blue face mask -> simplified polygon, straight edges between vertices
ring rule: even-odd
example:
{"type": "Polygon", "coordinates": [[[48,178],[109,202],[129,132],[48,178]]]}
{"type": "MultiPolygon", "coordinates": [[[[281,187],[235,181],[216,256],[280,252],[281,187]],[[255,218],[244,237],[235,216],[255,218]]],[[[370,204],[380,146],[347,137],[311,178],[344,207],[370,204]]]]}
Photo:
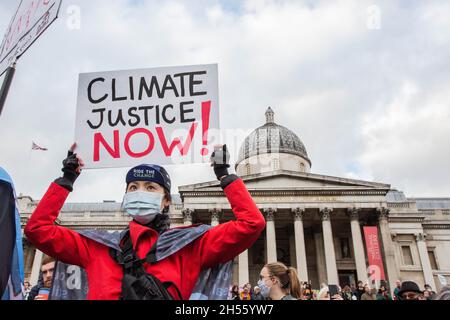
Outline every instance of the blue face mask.
{"type": "Polygon", "coordinates": [[[122,205],[123,210],[133,218],[137,222],[141,224],[145,225],[153,221],[157,214],[161,213],[161,206],[163,198],[163,194],[155,192],[136,191],[134,192],[125,193],[122,205]]]}
{"type": "Polygon", "coordinates": [[[262,296],[266,299],[269,297],[270,293],[270,287],[267,286],[263,280],[259,280],[258,283],[258,287],[259,287],[261,291],[260,292],[262,296]]]}

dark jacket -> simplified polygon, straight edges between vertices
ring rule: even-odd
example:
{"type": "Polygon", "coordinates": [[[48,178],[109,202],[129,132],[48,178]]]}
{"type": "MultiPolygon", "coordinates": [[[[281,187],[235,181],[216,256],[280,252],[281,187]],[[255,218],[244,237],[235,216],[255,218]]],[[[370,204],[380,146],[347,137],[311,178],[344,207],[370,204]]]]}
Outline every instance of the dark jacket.
{"type": "Polygon", "coordinates": [[[37,295],[38,295],[39,291],[43,286],[44,288],[42,272],[40,272],[39,275],[38,281],[37,285],[33,286],[28,295],[27,300],[34,300],[37,295]]]}
{"type": "Polygon", "coordinates": [[[39,285],[34,286],[29,293],[27,300],[34,300],[37,295],[38,295],[39,291],[42,286],[38,284],[39,285]]]}
{"type": "Polygon", "coordinates": [[[362,289],[361,290],[357,288],[354,292],[354,295],[358,298],[356,299],[361,300],[362,295],[366,292],[364,291],[366,290],[362,289]]]}

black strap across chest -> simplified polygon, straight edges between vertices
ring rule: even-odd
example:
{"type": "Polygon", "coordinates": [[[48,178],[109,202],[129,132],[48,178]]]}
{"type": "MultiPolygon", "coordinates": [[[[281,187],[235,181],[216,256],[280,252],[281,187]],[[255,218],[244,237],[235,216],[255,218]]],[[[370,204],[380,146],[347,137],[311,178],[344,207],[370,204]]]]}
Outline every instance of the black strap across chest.
{"type": "Polygon", "coordinates": [[[174,287],[180,299],[182,299],[182,296],[178,288],[173,282],[169,281],[162,282],[154,275],[146,271],[143,264],[145,263],[152,264],[156,263],[156,241],[144,258],[140,259],[134,250],[129,231],[127,231],[124,236],[120,245],[122,252],[112,248],[110,248],[110,255],[118,264],[122,266],[124,274],[122,281],[122,287],[121,300],[173,300],[173,298],[168,291],[168,287],[174,287]]]}

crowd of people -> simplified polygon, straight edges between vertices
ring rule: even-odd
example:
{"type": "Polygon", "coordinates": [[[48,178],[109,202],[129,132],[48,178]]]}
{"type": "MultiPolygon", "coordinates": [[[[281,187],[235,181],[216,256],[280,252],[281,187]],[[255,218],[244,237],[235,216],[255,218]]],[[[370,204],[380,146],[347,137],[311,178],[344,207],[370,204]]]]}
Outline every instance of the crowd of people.
{"type": "MultiPolygon", "coordinates": [[[[280,262],[267,264],[261,271],[259,278],[258,285],[253,286],[251,283],[246,283],[241,286],[234,284],[231,286],[228,297],[229,300],[336,300],[377,300],[381,301],[396,300],[450,300],[450,285],[444,286],[439,293],[434,292],[430,285],[426,284],[423,290],[413,281],[406,281],[402,282],[397,279],[393,297],[391,296],[390,291],[384,282],[379,285],[378,289],[360,281],[356,284],[346,284],[342,287],[338,285],[329,285],[322,283],[320,289],[313,289],[310,281],[307,282],[299,281],[295,268],[289,267],[280,262]]],[[[43,260],[39,282],[36,286],[32,287],[28,281],[25,282],[24,295],[26,300],[46,300],[52,284],[55,261],[52,257],[45,256],[43,260]]]]}
{"type": "Polygon", "coordinates": [[[283,263],[278,262],[267,265],[263,268],[259,277],[258,285],[254,286],[250,283],[246,283],[241,286],[234,284],[231,286],[228,298],[230,300],[287,300],[283,297],[289,297],[289,300],[376,300],[380,301],[399,300],[450,300],[450,285],[444,286],[437,294],[427,283],[422,290],[415,281],[403,281],[397,280],[393,296],[392,296],[386,282],[381,282],[379,286],[371,285],[360,281],[356,284],[334,285],[322,283],[319,289],[313,289],[310,281],[305,282],[297,280],[297,275],[295,269],[286,267],[283,263]],[[269,287],[266,294],[262,294],[262,290],[267,289],[267,285],[263,284],[264,288],[260,287],[261,282],[266,276],[273,281],[273,286],[269,287]],[[287,270],[292,275],[286,283],[283,282],[282,277],[287,270]],[[278,273],[272,271],[275,265],[279,268],[278,273]]]}

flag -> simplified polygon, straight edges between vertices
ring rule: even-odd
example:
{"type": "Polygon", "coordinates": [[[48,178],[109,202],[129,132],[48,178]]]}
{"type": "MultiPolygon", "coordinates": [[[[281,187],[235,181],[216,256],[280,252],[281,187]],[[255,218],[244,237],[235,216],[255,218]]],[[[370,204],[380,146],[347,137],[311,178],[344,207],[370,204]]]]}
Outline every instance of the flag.
{"type": "Polygon", "coordinates": [[[372,279],[376,281],[386,280],[383,264],[381,249],[378,237],[378,228],[375,226],[364,226],[363,229],[364,234],[370,271],[372,279]],[[371,274],[373,270],[373,275],[371,274]]]}
{"type": "Polygon", "coordinates": [[[48,151],[48,149],[47,148],[43,148],[37,145],[36,143],[32,142],[32,150],[48,151]]]}
{"type": "Polygon", "coordinates": [[[20,216],[18,211],[15,192],[11,177],[0,166],[0,233],[1,237],[0,246],[0,300],[22,300],[24,295],[22,295],[24,279],[23,261],[22,234],[20,220],[20,216]]]}

